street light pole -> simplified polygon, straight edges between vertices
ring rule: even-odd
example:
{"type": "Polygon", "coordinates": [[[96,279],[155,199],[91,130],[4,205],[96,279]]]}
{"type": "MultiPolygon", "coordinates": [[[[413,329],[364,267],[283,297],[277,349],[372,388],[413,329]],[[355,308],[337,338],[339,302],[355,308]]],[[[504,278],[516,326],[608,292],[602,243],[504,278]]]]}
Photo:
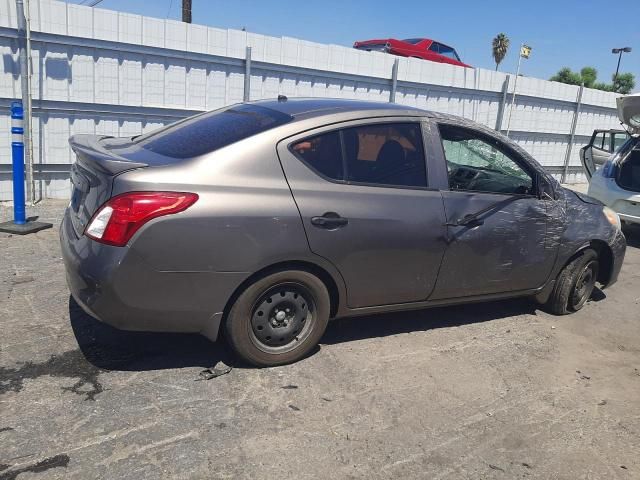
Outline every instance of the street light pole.
{"type": "Polygon", "coordinates": [[[186,23],[191,23],[192,21],[192,0],[182,0],[182,21],[186,23]]]}
{"type": "Polygon", "coordinates": [[[621,48],[616,48],[612,49],[612,53],[614,54],[618,54],[619,56],[617,64],[617,66],[615,74],[613,78],[613,82],[615,85],[619,71],[621,60],[622,54],[624,53],[628,53],[632,51],[631,47],[625,47],[621,48]]]}

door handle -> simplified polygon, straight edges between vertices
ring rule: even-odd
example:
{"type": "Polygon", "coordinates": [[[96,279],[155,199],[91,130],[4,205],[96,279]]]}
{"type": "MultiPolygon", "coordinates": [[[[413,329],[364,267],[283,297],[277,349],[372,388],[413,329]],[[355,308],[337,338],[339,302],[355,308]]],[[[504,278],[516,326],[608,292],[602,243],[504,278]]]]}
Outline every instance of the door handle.
{"type": "Polygon", "coordinates": [[[466,215],[466,216],[453,222],[448,222],[444,224],[444,226],[457,227],[463,226],[472,228],[478,226],[484,225],[484,220],[478,218],[474,215],[466,215]]]}
{"type": "Polygon", "coordinates": [[[349,220],[345,218],[334,212],[327,212],[321,216],[315,216],[311,218],[311,224],[318,227],[328,229],[336,229],[347,225],[349,220]]]}

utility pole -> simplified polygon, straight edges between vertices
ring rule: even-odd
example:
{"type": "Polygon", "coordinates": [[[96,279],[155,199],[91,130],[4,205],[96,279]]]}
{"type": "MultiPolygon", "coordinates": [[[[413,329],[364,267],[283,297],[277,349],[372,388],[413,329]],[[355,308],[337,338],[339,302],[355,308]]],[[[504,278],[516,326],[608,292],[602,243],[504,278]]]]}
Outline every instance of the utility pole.
{"type": "Polygon", "coordinates": [[[182,0],[182,21],[186,23],[192,23],[192,0],[182,0]]]}

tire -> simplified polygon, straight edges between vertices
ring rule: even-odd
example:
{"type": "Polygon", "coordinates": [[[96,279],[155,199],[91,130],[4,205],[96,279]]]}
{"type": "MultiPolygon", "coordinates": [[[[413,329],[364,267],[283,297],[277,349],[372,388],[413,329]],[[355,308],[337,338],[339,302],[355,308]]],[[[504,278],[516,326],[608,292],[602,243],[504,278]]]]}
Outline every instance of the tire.
{"type": "Polygon", "coordinates": [[[591,249],[585,249],[580,255],[575,258],[565,266],[558,276],[552,292],[546,305],[548,310],[552,313],[558,315],[566,315],[577,311],[581,309],[591,296],[593,291],[598,274],[599,267],[597,253],[591,249]]]}
{"type": "Polygon", "coordinates": [[[330,313],[330,301],[327,289],[323,282],[311,273],[304,271],[281,271],[257,280],[241,293],[231,308],[225,322],[225,336],[232,348],[241,359],[255,366],[264,367],[288,364],[301,359],[315,347],[326,330],[330,313]]]}

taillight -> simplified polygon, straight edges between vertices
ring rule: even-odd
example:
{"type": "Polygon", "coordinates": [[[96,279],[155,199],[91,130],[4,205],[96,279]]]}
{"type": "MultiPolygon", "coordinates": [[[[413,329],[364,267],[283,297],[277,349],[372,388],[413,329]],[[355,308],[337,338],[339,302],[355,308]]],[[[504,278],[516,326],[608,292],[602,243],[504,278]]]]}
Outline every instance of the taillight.
{"type": "Polygon", "coordinates": [[[115,246],[124,246],[135,233],[139,229],[150,220],[158,217],[184,211],[198,200],[198,195],[193,193],[175,192],[129,192],[112,198],[99,208],[90,221],[85,230],[85,235],[99,242],[115,246]]]}

